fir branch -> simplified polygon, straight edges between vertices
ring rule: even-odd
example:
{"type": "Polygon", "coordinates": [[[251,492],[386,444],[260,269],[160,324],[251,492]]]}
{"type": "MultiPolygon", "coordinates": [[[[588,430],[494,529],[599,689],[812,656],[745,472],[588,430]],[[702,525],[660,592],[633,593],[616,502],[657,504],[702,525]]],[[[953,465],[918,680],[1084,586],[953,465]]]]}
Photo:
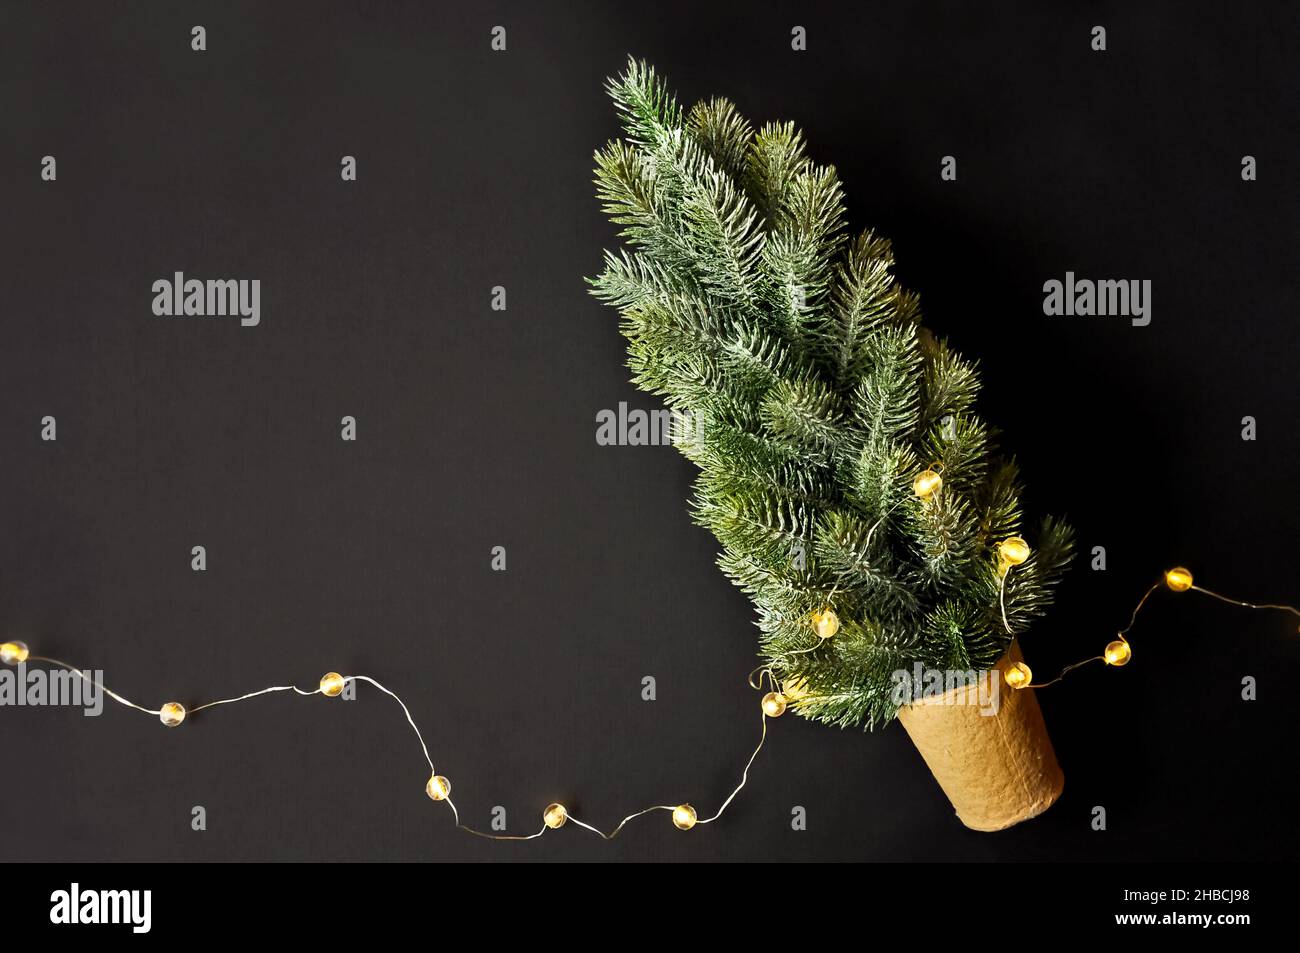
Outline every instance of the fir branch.
{"type": "Polygon", "coordinates": [[[756,132],[726,99],[707,100],[685,114],[650,66],[634,61],[608,85],[627,136],[596,153],[596,194],[629,248],[606,255],[604,269],[591,283],[592,294],[620,310],[634,382],[689,415],[689,426],[674,422],[673,441],[700,470],[692,500],[693,517],[723,544],[718,566],[754,603],[761,652],[774,673],[803,683],[796,711],[830,724],[878,726],[897,713],[896,674],[916,666],[966,670],[988,667],[1046,610],[1073,550],[1069,528],[1049,519],[1031,540],[1031,559],[1000,575],[995,547],[1021,526],[1020,489],[1014,464],[994,458],[994,431],[975,413],[979,370],[920,327],[919,299],[895,283],[891,245],[869,231],[846,241],[843,191],[833,169],[813,164],[793,123],[768,123],[756,132]],[[923,501],[911,490],[915,475],[930,465],[942,471],[943,487],[923,501]],[[822,641],[811,628],[811,614],[830,605],[839,615],[840,632],[822,641]]]}
{"type": "Polygon", "coordinates": [[[681,111],[674,97],[649,64],[629,57],[628,65],[623,75],[610,80],[606,88],[618,111],[626,134],[632,142],[643,146],[657,144],[681,127],[681,111]]]}
{"type": "Polygon", "coordinates": [[[721,171],[734,178],[743,173],[754,133],[748,121],[738,113],[731,102],[721,97],[699,102],[691,109],[686,125],[688,134],[703,147],[721,171]]]}
{"type": "Polygon", "coordinates": [[[810,460],[828,461],[837,448],[846,446],[845,418],[836,395],[814,378],[803,378],[795,380],[779,380],[766,396],[762,406],[763,418],[768,431],[777,439],[792,447],[803,451],[810,460]]]}
{"type": "Polygon", "coordinates": [[[743,180],[745,188],[759,210],[770,219],[776,214],[786,200],[795,179],[806,171],[809,164],[801,134],[792,123],[766,123],[752,140],[746,160],[746,169],[743,180]]]}

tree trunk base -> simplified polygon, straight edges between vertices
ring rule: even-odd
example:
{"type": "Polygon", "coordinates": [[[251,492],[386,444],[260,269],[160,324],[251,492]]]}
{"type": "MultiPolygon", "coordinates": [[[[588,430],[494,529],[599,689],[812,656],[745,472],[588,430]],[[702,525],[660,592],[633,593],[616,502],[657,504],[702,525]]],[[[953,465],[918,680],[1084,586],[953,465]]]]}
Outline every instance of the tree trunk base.
{"type": "MultiPolygon", "coordinates": [[[[996,714],[966,696],[965,689],[955,688],[935,697],[924,698],[899,710],[899,719],[966,827],[980,831],[999,831],[1041,814],[1060,797],[1064,781],[1033,690],[1008,688],[1001,674],[1022,657],[1014,640],[989,677],[998,681],[996,714]]],[[[985,701],[991,700],[991,693],[986,690],[985,701]]]]}

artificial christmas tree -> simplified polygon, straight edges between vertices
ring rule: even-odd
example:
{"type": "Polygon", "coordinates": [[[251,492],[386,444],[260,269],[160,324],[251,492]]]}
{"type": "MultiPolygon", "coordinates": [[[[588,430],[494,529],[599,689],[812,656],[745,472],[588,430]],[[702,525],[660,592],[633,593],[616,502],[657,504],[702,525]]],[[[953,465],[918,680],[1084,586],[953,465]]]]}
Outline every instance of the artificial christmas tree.
{"type": "Polygon", "coordinates": [[[876,727],[893,720],[901,707],[919,703],[905,722],[963,818],[974,827],[1002,827],[1045,809],[1060,792],[1060,775],[1047,738],[1031,693],[995,718],[947,717],[910,672],[990,671],[1018,635],[1044,611],[1072,549],[1069,528],[1048,518],[1027,544],[1022,534],[1016,465],[996,456],[989,429],[972,411],[979,381],[976,369],[921,326],[917,299],[893,281],[891,244],[870,232],[850,237],[836,170],[811,161],[793,124],[769,124],[756,131],[725,99],[712,99],[684,112],[652,68],[634,60],[608,87],[626,135],[595,154],[598,195],[630,248],[609,254],[592,292],[621,311],[635,382],[677,411],[676,444],[700,469],[693,500],[694,515],[723,544],[720,566],[757,606],[761,654],[780,689],[777,700],[804,716],[835,725],[876,727]],[[978,738],[1008,737],[1004,718],[1018,719],[1021,752],[1009,750],[989,768],[978,738]],[[1008,766],[1032,765],[1039,784],[1007,783],[1008,766]]]}

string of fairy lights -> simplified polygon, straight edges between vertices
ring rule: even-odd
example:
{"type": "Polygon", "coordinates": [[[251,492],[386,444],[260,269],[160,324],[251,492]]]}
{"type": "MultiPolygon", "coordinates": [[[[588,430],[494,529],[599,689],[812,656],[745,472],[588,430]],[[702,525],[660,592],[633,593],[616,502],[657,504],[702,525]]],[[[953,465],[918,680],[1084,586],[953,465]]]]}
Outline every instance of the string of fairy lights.
{"type": "MultiPolygon", "coordinates": [[[[424,791],[431,800],[445,803],[451,810],[457,828],[473,835],[494,840],[531,840],[571,823],[611,841],[632,820],[657,811],[669,812],[675,828],[686,830],[718,820],[748,782],[749,772],[767,738],[767,719],[783,714],[787,706],[786,698],[776,691],[765,694],[760,707],[761,725],[759,741],[745,764],[739,782],[714,814],[702,818],[691,803],[671,805],[654,805],[628,815],[607,833],[575,816],[563,803],[551,803],[542,810],[542,826],[533,834],[515,835],[486,832],[462,823],[457,807],[451,798],[451,781],[437,772],[426,742],[407,705],[399,695],[378,681],[366,675],[345,675],[331,671],[322,676],[316,689],[310,690],[291,685],[273,686],[237,696],[188,707],[177,701],[167,701],[155,710],[140,705],[111,690],[91,674],[57,658],[31,654],[29,646],[20,640],[0,644],[0,662],[13,666],[41,663],[63,669],[82,679],[125,707],[156,717],[165,727],[176,728],[201,711],[276,693],[291,692],[299,696],[340,697],[350,682],[365,682],[393,699],[400,707],[419,743],[430,772],[424,791]]],[[[764,671],[770,681],[772,673],[764,671]]]]}
{"type": "MultiPolygon", "coordinates": [[[[1057,676],[1046,682],[1034,683],[1031,668],[1022,661],[1010,665],[1003,673],[1006,684],[1014,689],[1043,688],[1060,682],[1064,676],[1075,669],[1092,662],[1099,661],[1116,668],[1125,666],[1132,658],[1132,648],[1127,636],[1135,624],[1139,613],[1153,594],[1163,587],[1175,593],[1196,592],[1228,604],[1254,610],[1271,610],[1287,612],[1300,618],[1300,609],[1286,604],[1257,604],[1236,600],[1195,584],[1192,573],[1184,567],[1176,567],[1169,570],[1143,594],[1135,608],[1126,627],[1117,633],[1118,637],[1107,644],[1100,655],[1090,657],[1066,666],[1057,676]]],[[[1014,537],[1001,545],[1012,543],[1012,549],[1024,548],[1027,557],[1028,548],[1022,539],[1014,537]]]]}
{"type": "MultiPolygon", "coordinates": [[[[1229,604],[1250,609],[1286,611],[1300,618],[1300,609],[1285,604],[1255,604],[1233,599],[1208,589],[1195,585],[1192,573],[1184,567],[1176,567],[1165,572],[1161,580],[1153,584],[1139,600],[1126,627],[1117,633],[1118,638],[1108,643],[1100,654],[1066,666],[1056,677],[1046,682],[1034,683],[1032,670],[1025,662],[1019,661],[1007,667],[1003,674],[1005,683],[1013,689],[1044,688],[1057,683],[1068,673],[1091,662],[1099,661],[1116,668],[1126,665],[1132,659],[1132,648],[1126,636],[1136,622],[1138,615],[1153,593],[1163,586],[1176,593],[1194,591],[1229,604]]],[[[999,602],[1004,628],[1009,635],[1015,636],[1007,619],[1005,604],[1006,579],[1014,568],[1027,562],[1033,553],[1029,545],[1021,536],[1011,536],[1001,541],[997,546],[998,562],[996,571],[999,582],[999,602]]],[[[934,501],[942,488],[942,465],[934,463],[914,477],[913,492],[923,502],[934,501]]]]}
{"type": "MultiPolygon", "coordinates": [[[[742,770],[740,780],[715,813],[702,819],[692,804],[654,805],[627,815],[607,833],[577,817],[562,802],[549,803],[542,811],[540,828],[534,833],[518,835],[484,832],[463,823],[451,795],[451,781],[437,771],[423,735],[402,698],[377,680],[365,675],[345,675],[331,671],[322,676],[314,691],[287,685],[270,687],[188,708],[179,701],[167,701],[156,709],[146,708],[108,689],[91,675],[59,659],[31,654],[27,645],[19,640],[0,644],[0,662],[15,666],[38,662],[64,669],[92,684],[121,705],[158,718],[165,727],[177,728],[198,712],[275,693],[291,692],[299,696],[340,697],[350,682],[365,682],[397,702],[422,749],[430,773],[424,791],[431,800],[448,805],[458,829],[482,838],[509,841],[533,840],[570,823],[611,841],[633,820],[655,812],[669,812],[673,826],[684,831],[718,820],[748,782],[749,772],[767,740],[767,719],[778,718],[809,695],[805,684],[795,677],[780,683],[770,668],[760,667],[750,674],[749,686],[759,691],[767,688],[760,701],[761,730],[758,742],[742,770]]],[[[1282,604],[1255,604],[1235,600],[1195,584],[1191,571],[1176,566],[1148,589],[1135,607],[1128,625],[1097,655],[1065,667],[1053,680],[1034,684],[1032,670],[1021,660],[1003,670],[1004,682],[1013,689],[1043,688],[1058,682],[1070,671],[1097,660],[1116,668],[1127,665],[1133,654],[1127,636],[1150,597],[1163,586],[1176,593],[1195,591],[1232,605],[1251,609],[1284,611],[1300,617],[1300,609],[1282,604]]],[[[1014,535],[998,543],[999,600],[1003,622],[1009,634],[1004,600],[1006,576],[1029,560],[1033,552],[1025,539],[1014,535]]],[[[809,614],[808,622],[817,639],[810,652],[836,637],[841,623],[831,604],[809,614]]],[[[920,473],[914,480],[913,491],[922,501],[932,500],[942,487],[942,477],[935,464],[920,473]]]]}

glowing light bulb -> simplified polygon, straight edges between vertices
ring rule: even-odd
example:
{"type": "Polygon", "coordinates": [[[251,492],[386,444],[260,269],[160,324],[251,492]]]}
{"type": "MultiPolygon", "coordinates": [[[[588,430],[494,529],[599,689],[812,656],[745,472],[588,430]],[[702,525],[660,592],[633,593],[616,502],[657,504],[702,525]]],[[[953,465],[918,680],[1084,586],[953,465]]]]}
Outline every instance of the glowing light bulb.
{"type": "Polygon", "coordinates": [[[565,825],[568,818],[567,809],[561,803],[552,803],[545,808],[543,815],[543,820],[546,827],[550,829],[557,829],[565,825]]]}
{"type": "Polygon", "coordinates": [[[182,704],[175,702],[168,702],[161,707],[159,716],[162,724],[168,727],[173,727],[178,726],[185,720],[187,713],[186,709],[182,704]]]}
{"type": "Polygon", "coordinates": [[[1106,647],[1103,654],[1106,664],[1119,667],[1128,663],[1131,658],[1131,648],[1126,640],[1121,639],[1109,643],[1106,647]]]}
{"type": "Polygon", "coordinates": [[[21,641],[13,641],[0,644],[0,660],[6,664],[15,665],[25,662],[29,656],[29,647],[21,641]]]}
{"type": "Polygon", "coordinates": [[[1031,550],[1024,538],[1013,536],[1002,541],[999,545],[999,557],[1001,561],[1010,565],[1020,565],[1027,561],[1031,554],[1031,550]]]}
{"type": "Polygon", "coordinates": [[[682,804],[673,809],[672,818],[674,825],[681,830],[689,830],[695,826],[697,822],[697,814],[695,809],[689,804],[682,804]]]}
{"type": "Polygon", "coordinates": [[[329,672],[322,677],[319,684],[321,693],[328,697],[336,697],[340,695],[344,689],[346,682],[343,676],[335,672],[329,672]]]}
{"type": "Polygon", "coordinates": [[[1165,582],[1169,589],[1175,592],[1184,592],[1193,587],[1193,577],[1190,571],[1182,567],[1176,567],[1165,572],[1165,582]]]}
{"type": "Polygon", "coordinates": [[[433,801],[442,801],[449,797],[451,786],[449,781],[446,777],[433,774],[426,785],[426,793],[433,801]]]}
{"type": "Polygon", "coordinates": [[[837,615],[829,606],[812,614],[811,620],[817,635],[822,639],[832,638],[839,631],[840,623],[837,615]]]}
{"type": "Polygon", "coordinates": [[[942,488],[942,479],[939,473],[932,469],[925,469],[914,479],[913,488],[915,494],[922,499],[928,499],[942,488]]]}
{"type": "Polygon", "coordinates": [[[1032,670],[1023,662],[1018,662],[1004,670],[1004,679],[1007,685],[1014,689],[1021,689],[1026,687],[1032,682],[1032,670]]]}
{"type": "Polygon", "coordinates": [[[786,696],[779,692],[769,692],[763,698],[761,704],[764,714],[768,717],[775,718],[781,716],[787,708],[788,700],[786,696]]]}
{"type": "Polygon", "coordinates": [[[788,701],[796,701],[807,696],[809,692],[806,681],[802,678],[792,676],[783,681],[781,687],[781,694],[785,695],[788,701]]]}

